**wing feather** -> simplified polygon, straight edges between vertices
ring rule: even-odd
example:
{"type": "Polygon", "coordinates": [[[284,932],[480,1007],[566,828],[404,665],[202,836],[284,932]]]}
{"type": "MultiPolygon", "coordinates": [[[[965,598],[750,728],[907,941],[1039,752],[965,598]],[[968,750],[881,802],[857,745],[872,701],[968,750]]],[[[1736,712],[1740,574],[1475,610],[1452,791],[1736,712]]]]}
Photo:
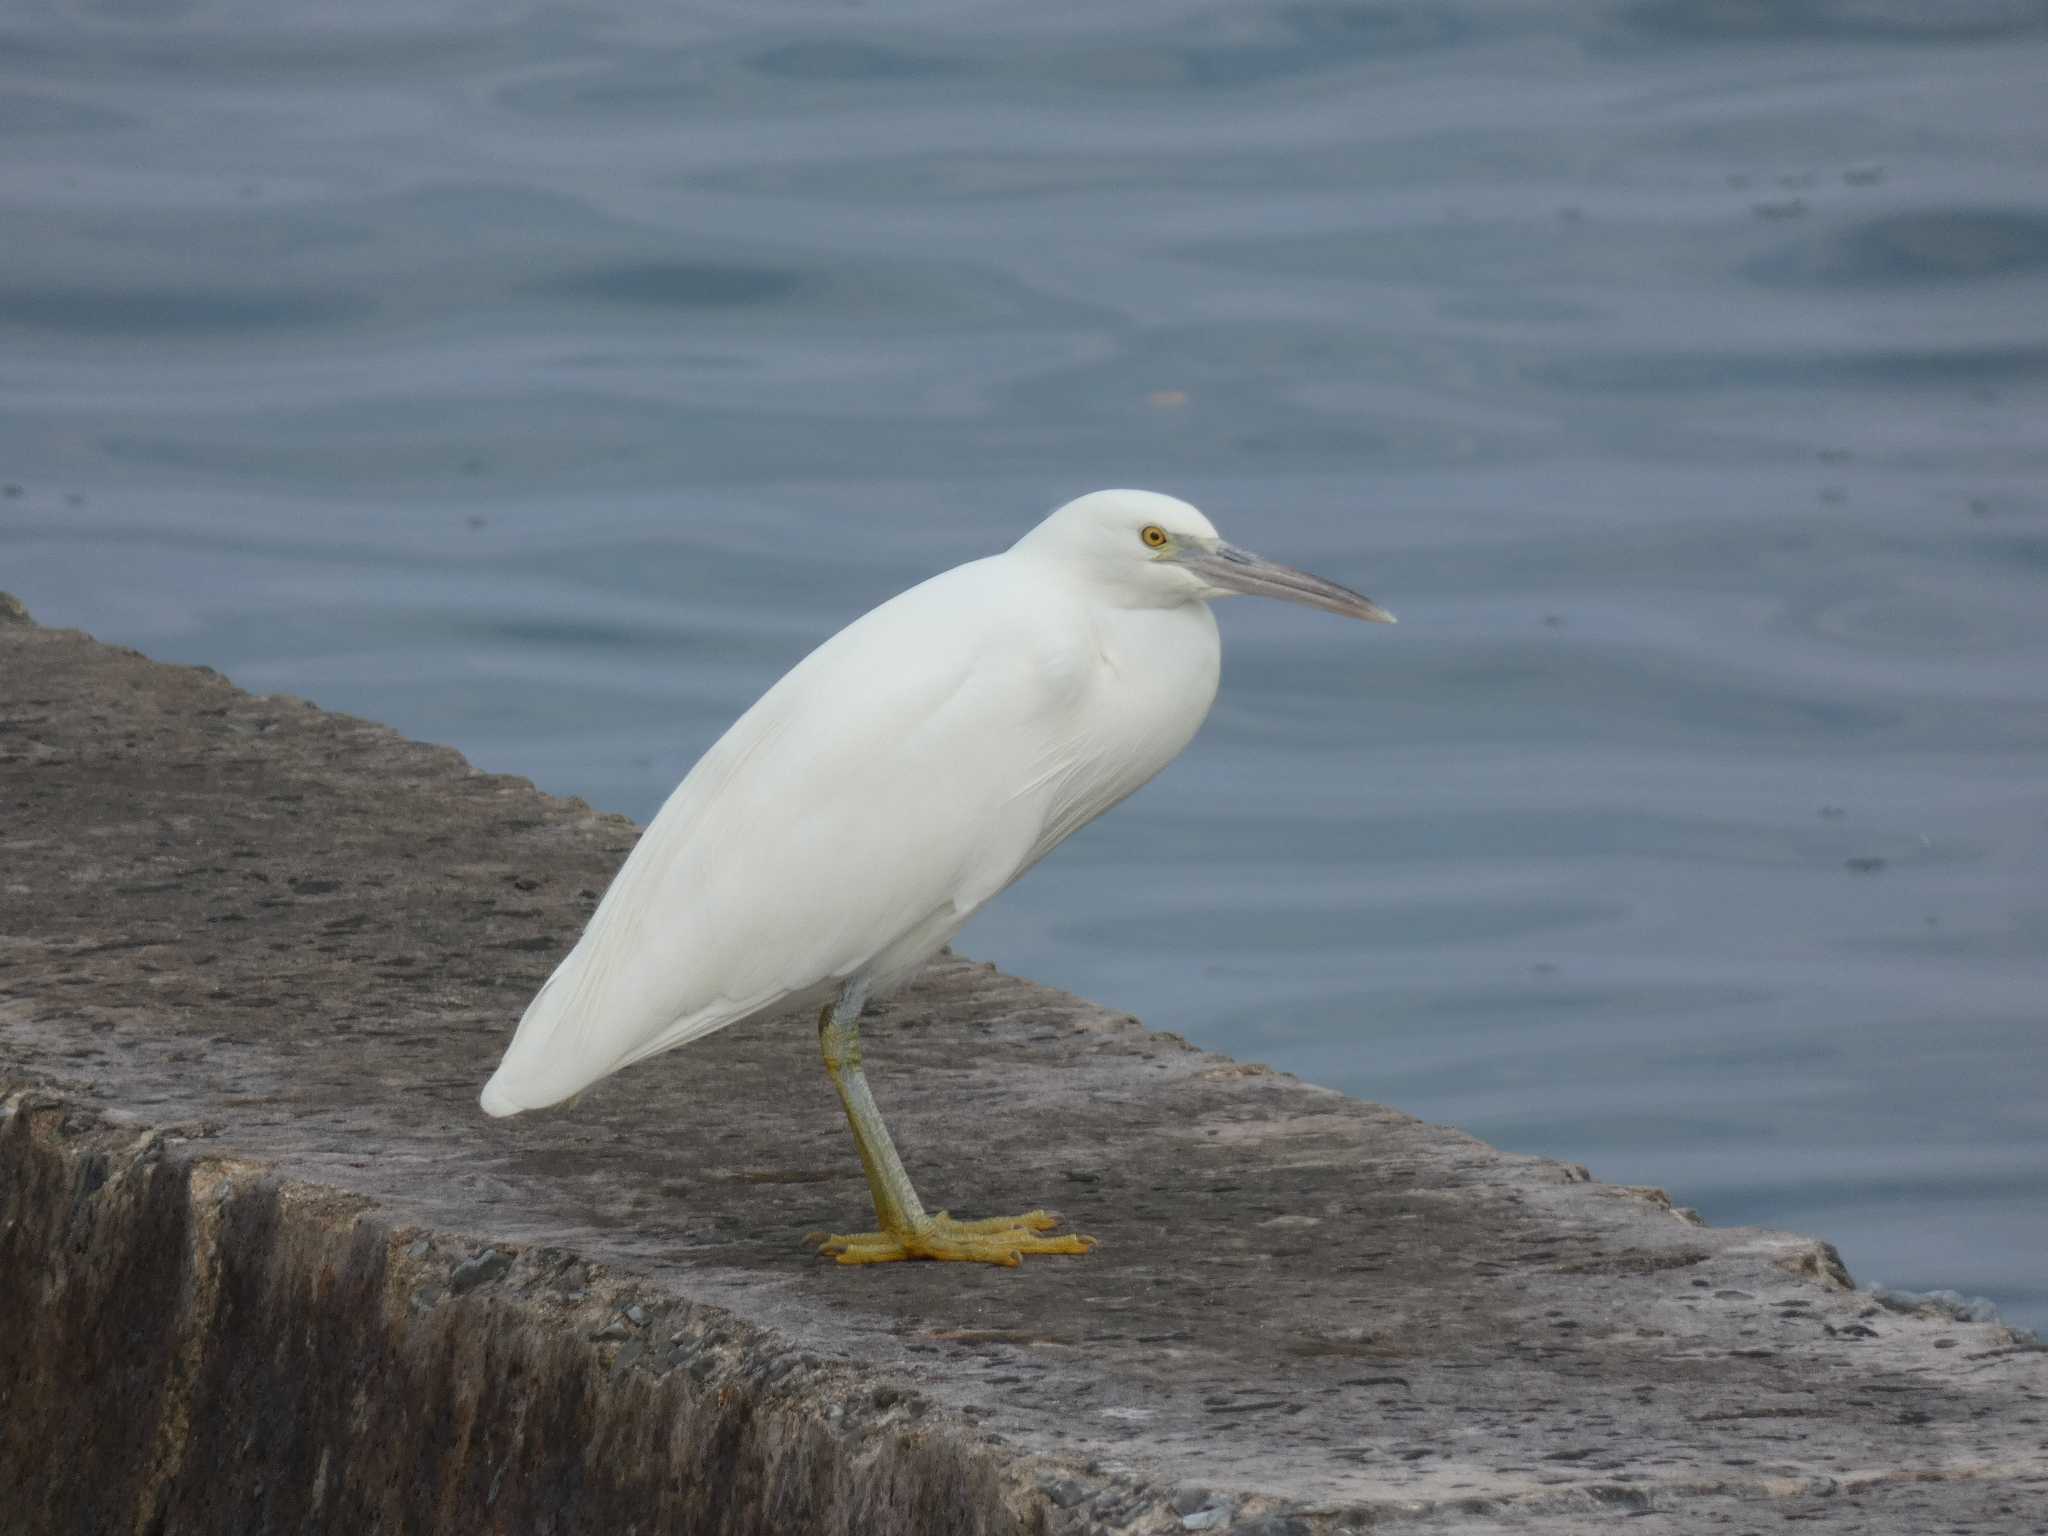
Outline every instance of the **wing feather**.
{"type": "Polygon", "coordinates": [[[774,1008],[827,995],[865,966],[920,963],[1042,852],[1060,785],[1070,776],[1075,722],[1086,683],[1087,618],[1046,613],[1047,600],[998,557],[953,569],[877,608],[825,643],[776,684],[703,757],[672,794],[623,865],[578,943],[532,1001],[481,1102],[494,1115],[552,1104],[623,1066],[774,1008]]]}

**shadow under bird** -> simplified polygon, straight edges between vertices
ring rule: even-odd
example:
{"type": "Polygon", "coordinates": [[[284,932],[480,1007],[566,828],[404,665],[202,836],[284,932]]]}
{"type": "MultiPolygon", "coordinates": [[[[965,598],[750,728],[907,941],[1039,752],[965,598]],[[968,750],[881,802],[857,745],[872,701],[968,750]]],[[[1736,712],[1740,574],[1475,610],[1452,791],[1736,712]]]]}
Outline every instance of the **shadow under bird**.
{"type": "Polygon", "coordinates": [[[965,1221],[923,1208],[865,1081],[857,1023],[865,1002],[904,984],[982,907],[1071,834],[1145,784],[1183,750],[1210,709],[1219,679],[1220,643],[1209,600],[1238,593],[1277,597],[1380,623],[1393,617],[1353,590],[1231,547],[1194,506],[1156,493],[1111,489],[1063,505],[1005,552],[945,571],[875,608],[826,641],[775,684],[705,754],[674,791],[624,863],[575,947],[531,1001],[480,1103],[494,1117],[552,1105],[626,1066],[751,1018],[820,1005],[820,1049],[850,1124],[875,1205],[879,1231],[827,1237],[820,1250],[849,1265],[917,1258],[1017,1264],[1025,1253],[1087,1253],[1094,1239],[1060,1232],[1051,1212],[965,1221]]]}

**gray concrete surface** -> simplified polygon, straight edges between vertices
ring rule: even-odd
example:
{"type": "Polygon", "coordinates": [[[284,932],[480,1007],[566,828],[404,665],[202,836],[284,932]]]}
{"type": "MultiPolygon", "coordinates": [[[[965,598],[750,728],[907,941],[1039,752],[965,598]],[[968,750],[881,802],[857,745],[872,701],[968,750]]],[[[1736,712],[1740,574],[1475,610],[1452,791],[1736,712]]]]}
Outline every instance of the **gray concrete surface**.
{"type": "Polygon", "coordinates": [[[1102,1246],[1008,1271],[922,1264],[849,1271],[814,1259],[804,1234],[866,1222],[865,1190],[805,1017],[726,1033],[610,1079],[569,1109],[493,1123],[474,1101],[524,1001],[572,940],[635,828],[372,725],[40,626],[0,606],[0,1306],[0,1467],[34,1530],[401,1529],[1338,1531],[1393,1523],[1415,1530],[1778,1530],[1787,1520],[1852,1531],[2048,1530],[2048,1353],[2000,1326],[1889,1308],[1853,1289],[1831,1249],[1808,1236],[1699,1226],[1666,1200],[1205,1051],[1074,998],[950,957],[863,1025],[871,1074],[921,1189],[962,1215],[1054,1204],[1102,1246]]]}

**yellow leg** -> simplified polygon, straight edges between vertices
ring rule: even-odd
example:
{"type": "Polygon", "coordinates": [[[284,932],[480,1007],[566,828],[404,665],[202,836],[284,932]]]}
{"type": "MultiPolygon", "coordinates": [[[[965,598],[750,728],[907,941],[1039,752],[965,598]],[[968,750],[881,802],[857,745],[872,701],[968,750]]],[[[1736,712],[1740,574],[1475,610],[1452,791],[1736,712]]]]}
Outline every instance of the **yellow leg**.
{"type": "Polygon", "coordinates": [[[820,1018],[820,1043],[825,1065],[843,1104],[867,1178],[881,1231],[870,1233],[827,1236],[819,1250],[843,1264],[868,1264],[914,1259],[979,1262],[1016,1267],[1024,1254],[1086,1254],[1094,1244],[1093,1238],[1072,1234],[1045,1236],[1060,1218],[1041,1209],[1016,1217],[956,1221],[943,1211],[927,1214],[918,1198],[864,1078],[857,1024],[865,989],[850,985],[837,1003],[824,1009],[820,1018]]]}

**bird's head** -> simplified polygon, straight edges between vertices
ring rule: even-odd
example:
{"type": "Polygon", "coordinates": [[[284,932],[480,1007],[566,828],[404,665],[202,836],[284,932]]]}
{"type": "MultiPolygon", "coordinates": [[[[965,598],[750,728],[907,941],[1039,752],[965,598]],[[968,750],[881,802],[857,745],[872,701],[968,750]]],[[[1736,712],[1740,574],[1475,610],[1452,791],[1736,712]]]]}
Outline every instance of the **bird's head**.
{"type": "Polygon", "coordinates": [[[1283,598],[1369,621],[1392,624],[1394,616],[1351,589],[1236,548],[1222,540],[1209,520],[1192,505],[1166,495],[1138,490],[1106,490],[1085,495],[1059,508],[1017,543],[1017,551],[1056,561],[1111,588],[1131,606],[1168,606],[1238,594],[1283,598]]]}

